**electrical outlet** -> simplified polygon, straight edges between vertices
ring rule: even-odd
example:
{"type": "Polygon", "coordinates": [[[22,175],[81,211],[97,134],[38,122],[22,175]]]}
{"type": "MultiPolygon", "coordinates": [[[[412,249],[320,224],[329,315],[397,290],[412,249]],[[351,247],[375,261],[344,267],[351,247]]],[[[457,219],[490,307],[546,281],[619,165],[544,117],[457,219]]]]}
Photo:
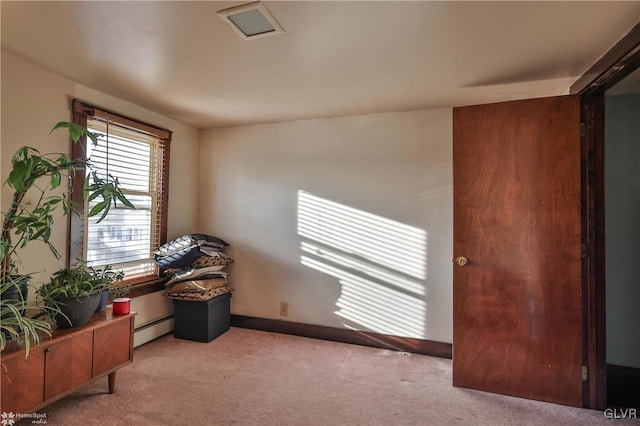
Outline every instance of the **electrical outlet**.
{"type": "Polygon", "coordinates": [[[288,303],[286,302],[281,302],[280,307],[280,315],[283,316],[288,316],[288,303]]]}

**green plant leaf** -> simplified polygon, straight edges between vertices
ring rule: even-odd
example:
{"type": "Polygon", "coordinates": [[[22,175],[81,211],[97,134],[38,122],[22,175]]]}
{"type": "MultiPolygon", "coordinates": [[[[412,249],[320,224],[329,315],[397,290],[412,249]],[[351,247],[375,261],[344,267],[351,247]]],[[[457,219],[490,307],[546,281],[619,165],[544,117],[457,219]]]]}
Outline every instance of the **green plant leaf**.
{"type": "Polygon", "coordinates": [[[38,166],[41,161],[39,157],[32,157],[25,159],[25,163],[26,167],[25,176],[27,178],[31,178],[33,173],[34,168],[38,166]]]}
{"type": "Polygon", "coordinates": [[[24,160],[27,156],[29,151],[29,147],[24,146],[19,149],[16,152],[12,158],[12,164],[15,164],[16,162],[24,160]]]}
{"type": "Polygon", "coordinates": [[[117,199],[121,201],[124,205],[130,208],[135,209],[135,207],[126,197],[119,189],[116,193],[117,199]]]}
{"type": "Polygon", "coordinates": [[[98,145],[98,141],[99,135],[96,134],[88,131],[86,131],[86,135],[91,139],[94,146],[96,146],[98,145]]]}
{"type": "Polygon", "coordinates": [[[59,260],[61,257],[57,249],[51,243],[47,242],[47,244],[50,250],[56,259],[59,260]]]}
{"type": "Polygon", "coordinates": [[[60,185],[61,184],[62,176],[60,172],[58,171],[57,171],[51,174],[51,188],[54,189],[60,185]]]}
{"type": "Polygon", "coordinates": [[[84,129],[80,126],[76,124],[64,121],[60,121],[51,129],[50,134],[54,131],[61,128],[67,128],[70,136],[73,141],[77,142],[84,133],[84,129]]]}
{"type": "Polygon", "coordinates": [[[67,128],[70,136],[73,142],[77,143],[83,135],[85,135],[90,138],[95,147],[96,144],[97,146],[99,135],[89,131],[84,127],[76,124],[64,121],[60,121],[53,127],[50,133],[58,129],[63,128],[67,128]]]}
{"type": "Polygon", "coordinates": [[[101,192],[97,191],[92,192],[90,191],[89,190],[90,194],[87,200],[89,202],[93,201],[96,198],[102,195],[101,192]]]}
{"type": "Polygon", "coordinates": [[[90,217],[94,216],[106,209],[108,208],[109,204],[110,204],[108,199],[102,199],[104,200],[94,206],[93,207],[90,211],[88,215],[90,217]]]}
{"type": "Polygon", "coordinates": [[[51,130],[49,134],[50,134],[54,131],[60,128],[66,128],[70,127],[71,123],[64,121],[59,121],[51,130]]]}
{"type": "Polygon", "coordinates": [[[27,173],[27,165],[25,160],[14,163],[13,168],[8,177],[6,183],[13,188],[18,192],[25,192],[26,186],[25,182],[27,173]]]}

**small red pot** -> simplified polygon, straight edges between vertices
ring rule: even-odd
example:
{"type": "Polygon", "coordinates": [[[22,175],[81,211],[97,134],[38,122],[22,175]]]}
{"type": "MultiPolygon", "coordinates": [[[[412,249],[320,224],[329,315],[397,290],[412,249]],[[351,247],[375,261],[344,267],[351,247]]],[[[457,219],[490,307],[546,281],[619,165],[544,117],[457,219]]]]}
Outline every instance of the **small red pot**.
{"type": "Polygon", "coordinates": [[[129,298],[117,298],[112,301],[113,303],[113,315],[125,315],[130,313],[130,303],[131,299],[129,298]]]}

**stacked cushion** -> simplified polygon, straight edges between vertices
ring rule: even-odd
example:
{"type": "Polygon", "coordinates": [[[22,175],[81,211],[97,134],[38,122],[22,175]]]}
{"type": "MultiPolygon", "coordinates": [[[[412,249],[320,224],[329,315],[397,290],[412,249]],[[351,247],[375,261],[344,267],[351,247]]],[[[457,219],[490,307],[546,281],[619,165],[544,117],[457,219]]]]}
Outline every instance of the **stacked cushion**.
{"type": "Polygon", "coordinates": [[[168,288],[165,293],[169,298],[184,300],[207,300],[213,297],[230,292],[232,288],[228,286],[227,274],[220,271],[234,261],[231,257],[221,251],[230,245],[223,240],[214,236],[202,234],[186,234],[163,245],[154,252],[155,261],[165,272],[169,279],[164,286],[168,288]]]}
{"type": "Polygon", "coordinates": [[[154,258],[157,265],[164,269],[171,269],[182,268],[188,266],[197,259],[203,256],[216,252],[220,252],[230,245],[228,243],[216,237],[202,234],[187,234],[166,243],[157,249],[154,253],[154,258]]]}
{"type": "Polygon", "coordinates": [[[218,278],[227,279],[227,274],[219,271],[218,267],[205,267],[203,268],[194,268],[183,270],[178,271],[171,274],[171,278],[165,283],[165,287],[166,287],[179,282],[189,280],[202,280],[218,278]]]}
{"type": "Polygon", "coordinates": [[[182,281],[174,284],[171,288],[171,294],[179,294],[194,293],[203,294],[213,289],[227,286],[227,282],[226,278],[212,278],[214,279],[198,280],[182,281]]]}
{"type": "Polygon", "coordinates": [[[213,298],[214,297],[229,293],[233,290],[229,287],[225,285],[224,286],[214,287],[207,291],[203,293],[199,292],[179,292],[168,294],[170,298],[179,300],[198,301],[205,301],[213,298]]]}
{"type": "Polygon", "coordinates": [[[169,269],[166,273],[174,273],[178,271],[186,269],[203,268],[211,268],[208,270],[215,271],[219,271],[228,265],[233,262],[233,259],[224,253],[220,252],[214,252],[210,254],[201,255],[195,259],[185,267],[180,269],[169,269]]]}

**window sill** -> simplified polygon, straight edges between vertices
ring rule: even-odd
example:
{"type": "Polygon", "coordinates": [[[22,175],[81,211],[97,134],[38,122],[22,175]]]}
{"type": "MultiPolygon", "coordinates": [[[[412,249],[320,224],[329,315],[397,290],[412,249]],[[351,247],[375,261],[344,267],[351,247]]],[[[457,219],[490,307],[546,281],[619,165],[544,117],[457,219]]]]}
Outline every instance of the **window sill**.
{"type": "Polygon", "coordinates": [[[147,294],[155,292],[164,290],[164,285],[169,279],[165,277],[159,277],[150,280],[139,283],[133,284],[130,291],[128,297],[133,298],[139,297],[147,294]]]}

